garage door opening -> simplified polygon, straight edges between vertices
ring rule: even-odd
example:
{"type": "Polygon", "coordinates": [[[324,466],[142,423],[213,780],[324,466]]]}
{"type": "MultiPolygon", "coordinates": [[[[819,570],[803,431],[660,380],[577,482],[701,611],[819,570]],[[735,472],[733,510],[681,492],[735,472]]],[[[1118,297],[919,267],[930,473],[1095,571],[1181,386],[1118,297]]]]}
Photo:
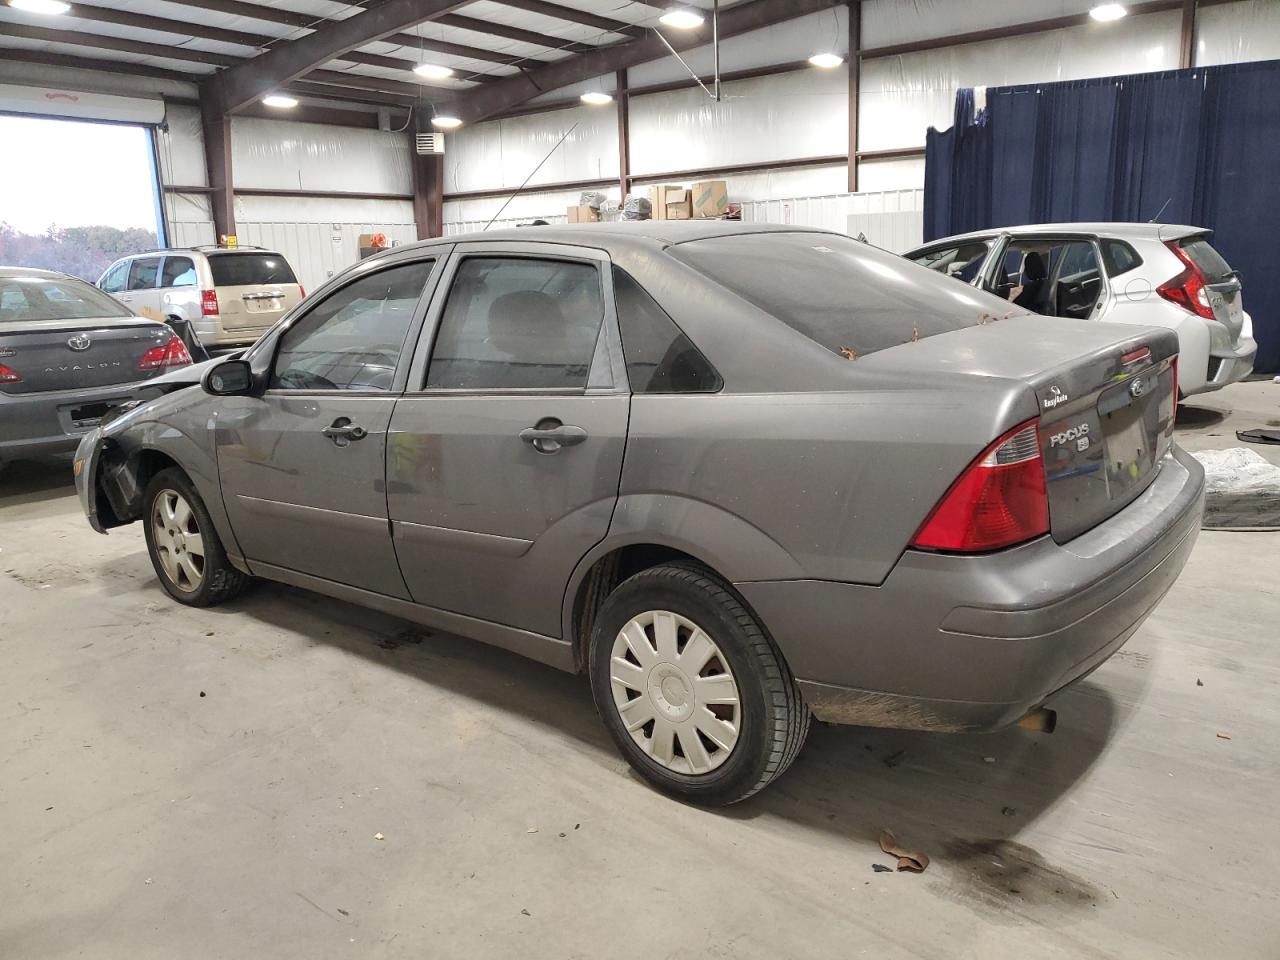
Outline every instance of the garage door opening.
{"type": "Polygon", "coordinates": [[[61,271],[92,282],[118,257],[163,245],[163,224],[159,214],[157,173],[152,131],[142,125],[0,115],[0,206],[0,266],[23,266],[61,271]]]}

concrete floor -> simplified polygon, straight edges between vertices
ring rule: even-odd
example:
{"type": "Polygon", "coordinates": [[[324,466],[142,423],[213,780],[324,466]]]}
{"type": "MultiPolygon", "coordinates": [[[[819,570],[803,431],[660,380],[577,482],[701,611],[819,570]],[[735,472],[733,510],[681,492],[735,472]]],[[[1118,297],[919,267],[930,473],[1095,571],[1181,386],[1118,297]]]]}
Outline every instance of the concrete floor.
{"type": "MultiPolygon", "coordinates": [[[[817,728],[793,770],[763,795],[724,812],[685,807],[642,786],[607,742],[583,681],[458,638],[424,635],[402,622],[289,588],[264,584],[231,606],[200,612],[169,602],[156,585],[136,527],[101,538],[84,524],[63,471],[13,465],[0,482],[0,958],[481,957],[983,958],[1280,956],[1280,884],[1277,880],[1280,699],[1280,534],[1203,533],[1185,573],[1156,613],[1118,656],[1059,700],[1056,735],[943,736],[843,728],[817,728]],[[873,872],[882,826],[934,860],[924,875],[873,872]]],[[[1280,416],[1280,386],[1259,383],[1237,386],[1183,415],[1188,446],[1207,446],[1280,416]]]]}

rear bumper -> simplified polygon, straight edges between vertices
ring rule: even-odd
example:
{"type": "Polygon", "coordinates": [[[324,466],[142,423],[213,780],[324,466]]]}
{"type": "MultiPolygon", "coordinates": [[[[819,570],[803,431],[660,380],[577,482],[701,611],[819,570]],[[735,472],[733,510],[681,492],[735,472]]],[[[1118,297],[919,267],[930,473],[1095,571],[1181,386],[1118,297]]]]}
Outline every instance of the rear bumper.
{"type": "Polygon", "coordinates": [[[1244,379],[1252,373],[1257,351],[1257,345],[1254,339],[1242,336],[1236,344],[1222,349],[1212,349],[1207,361],[1206,379],[1202,385],[1181,391],[1185,395],[1193,395],[1220,389],[1227,385],[1244,379]]]}
{"type": "Polygon", "coordinates": [[[992,730],[1008,725],[1105,661],[1137,630],[1180,573],[1194,544],[1203,510],[1204,476],[1199,463],[1175,446],[1156,480],[1138,499],[1106,522],[1061,546],[1046,537],[1013,549],[969,558],[908,550],[883,584],[877,587],[819,581],[750,582],[735,585],[771,631],[798,679],[812,712],[821,720],[862,725],[952,731],[992,730]]]}
{"type": "Polygon", "coordinates": [[[0,394],[0,460],[61,454],[73,452],[81,438],[96,427],[96,419],[76,420],[71,414],[82,407],[104,404],[108,407],[138,398],[148,383],[144,381],[90,388],[12,396],[0,394]]]}

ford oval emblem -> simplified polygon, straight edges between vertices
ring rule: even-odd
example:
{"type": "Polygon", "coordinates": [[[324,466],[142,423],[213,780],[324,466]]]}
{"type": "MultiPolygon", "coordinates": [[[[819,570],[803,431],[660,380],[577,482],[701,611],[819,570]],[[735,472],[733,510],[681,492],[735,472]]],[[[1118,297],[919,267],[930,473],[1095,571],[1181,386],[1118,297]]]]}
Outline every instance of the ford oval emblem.
{"type": "Polygon", "coordinates": [[[87,350],[91,346],[92,342],[91,338],[85,334],[76,334],[67,340],[68,347],[74,351],[81,352],[87,350]]]}
{"type": "Polygon", "coordinates": [[[1146,383],[1141,377],[1131,380],[1129,387],[1129,391],[1132,397],[1137,398],[1142,396],[1146,390],[1146,383]]]}

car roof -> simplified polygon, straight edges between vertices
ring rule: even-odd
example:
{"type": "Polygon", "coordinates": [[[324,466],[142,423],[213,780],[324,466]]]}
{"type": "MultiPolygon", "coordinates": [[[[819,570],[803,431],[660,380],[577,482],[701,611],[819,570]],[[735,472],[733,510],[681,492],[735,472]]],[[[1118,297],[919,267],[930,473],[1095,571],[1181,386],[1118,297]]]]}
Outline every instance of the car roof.
{"type": "Polygon", "coordinates": [[[983,239],[1005,233],[1021,235],[1066,234],[1077,233],[1129,239],[1158,240],[1173,239],[1191,235],[1211,233],[1208,228],[1187,225],[1125,222],[1070,222],[1064,223],[1029,224],[997,227],[939,238],[917,248],[922,249],[948,242],[983,239]]]}
{"type": "Polygon", "coordinates": [[[0,278],[33,278],[56,279],[78,279],[64,273],[36,268],[22,267],[14,267],[0,266],[0,278]]]}
{"type": "Polygon", "coordinates": [[[454,235],[398,245],[386,252],[427,247],[434,245],[500,242],[538,242],[593,247],[608,251],[642,245],[661,247],[708,238],[754,234],[806,232],[829,234],[833,231],[793,225],[767,224],[708,219],[673,221],[624,221],[582,224],[551,224],[454,235]]]}

